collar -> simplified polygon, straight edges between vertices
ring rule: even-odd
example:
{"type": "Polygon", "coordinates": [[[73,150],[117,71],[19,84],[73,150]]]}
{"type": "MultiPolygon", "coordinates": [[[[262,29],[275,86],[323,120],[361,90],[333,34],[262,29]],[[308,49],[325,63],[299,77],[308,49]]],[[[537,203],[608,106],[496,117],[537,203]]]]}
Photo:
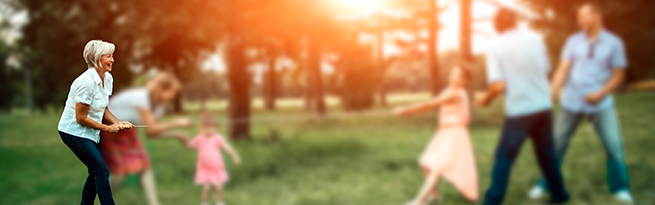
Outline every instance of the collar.
{"type": "MultiPolygon", "coordinates": [[[[597,43],[601,41],[609,35],[609,33],[605,28],[601,28],[601,29],[598,34],[598,36],[595,43],[597,43]]],[[[586,41],[590,42],[587,33],[583,32],[582,31],[583,36],[586,41]]]]}
{"type": "Polygon", "coordinates": [[[602,29],[601,30],[598,37],[598,41],[600,41],[604,39],[605,39],[610,36],[610,32],[606,30],[604,28],[602,29]]]}
{"type": "Polygon", "coordinates": [[[94,83],[99,84],[100,84],[104,81],[101,80],[99,75],[97,71],[93,68],[89,68],[89,72],[91,72],[92,77],[94,81],[94,83]]]}

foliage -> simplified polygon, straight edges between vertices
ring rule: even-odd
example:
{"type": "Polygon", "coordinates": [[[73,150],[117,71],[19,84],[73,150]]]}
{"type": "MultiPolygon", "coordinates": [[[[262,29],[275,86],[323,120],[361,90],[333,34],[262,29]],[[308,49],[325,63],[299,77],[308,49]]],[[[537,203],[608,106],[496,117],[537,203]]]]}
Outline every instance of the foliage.
{"type": "Polygon", "coordinates": [[[86,67],[81,55],[84,46],[90,39],[99,39],[111,42],[116,45],[114,70],[115,84],[116,89],[130,85],[134,74],[130,68],[136,65],[146,69],[156,68],[174,71],[183,81],[187,81],[197,70],[196,62],[208,52],[216,48],[218,41],[222,39],[222,26],[216,23],[216,19],[220,19],[221,8],[218,1],[178,1],[174,0],[144,1],[118,0],[112,2],[80,0],[27,0],[18,2],[19,7],[27,9],[29,16],[29,23],[21,30],[24,36],[20,43],[25,52],[22,67],[33,70],[34,97],[36,106],[42,108],[51,103],[62,105],[70,84],[86,67]]]}
{"type": "Polygon", "coordinates": [[[0,86],[0,104],[0,112],[6,112],[10,111],[14,103],[14,99],[19,91],[16,79],[21,77],[19,72],[15,69],[11,68],[7,65],[7,61],[11,54],[12,48],[4,43],[5,42],[0,41],[0,82],[2,82],[2,86],[0,86]]]}
{"type": "Polygon", "coordinates": [[[353,46],[347,50],[342,52],[341,58],[334,64],[337,66],[337,73],[339,81],[339,93],[342,105],[346,110],[361,110],[371,108],[374,104],[374,95],[382,79],[382,73],[376,71],[377,68],[371,59],[370,55],[371,51],[370,47],[358,46],[353,46]]]}
{"type": "Polygon", "coordinates": [[[222,98],[226,96],[226,92],[224,88],[225,77],[217,72],[212,70],[206,71],[200,71],[186,84],[181,92],[185,99],[193,100],[198,101],[202,103],[210,99],[222,98]]]}

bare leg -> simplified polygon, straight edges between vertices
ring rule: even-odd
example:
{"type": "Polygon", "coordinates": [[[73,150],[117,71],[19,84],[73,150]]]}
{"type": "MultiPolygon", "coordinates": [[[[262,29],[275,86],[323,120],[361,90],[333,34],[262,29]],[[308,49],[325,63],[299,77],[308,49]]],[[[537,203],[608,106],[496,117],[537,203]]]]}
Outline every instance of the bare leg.
{"type": "Polygon", "coordinates": [[[114,174],[112,173],[109,179],[110,184],[112,191],[112,193],[116,193],[122,186],[123,183],[125,179],[125,175],[119,174],[114,174]]]}
{"type": "MultiPolygon", "coordinates": [[[[438,190],[438,186],[434,186],[429,195],[428,199],[436,199],[440,198],[439,192],[438,190]]],[[[430,176],[430,170],[428,167],[422,166],[421,165],[421,170],[423,174],[425,180],[427,181],[429,176],[430,176]]]]}
{"type": "Polygon", "coordinates": [[[222,185],[216,185],[214,186],[216,194],[215,198],[216,196],[216,201],[219,202],[223,202],[223,192],[222,185]]]}
{"type": "Polygon", "coordinates": [[[438,193],[436,189],[435,188],[436,186],[439,182],[439,176],[437,173],[433,172],[428,176],[419,194],[416,198],[414,202],[414,204],[423,204],[427,202],[428,198],[434,194],[438,195],[438,193]]]}
{"type": "Polygon", "coordinates": [[[207,204],[209,199],[209,195],[211,187],[209,184],[205,184],[203,185],[203,189],[202,196],[203,204],[207,204]]]}
{"type": "Polygon", "coordinates": [[[140,173],[141,183],[143,187],[146,194],[147,200],[148,198],[149,205],[158,205],[160,204],[158,200],[156,192],[156,188],[154,178],[151,168],[140,173]]]}

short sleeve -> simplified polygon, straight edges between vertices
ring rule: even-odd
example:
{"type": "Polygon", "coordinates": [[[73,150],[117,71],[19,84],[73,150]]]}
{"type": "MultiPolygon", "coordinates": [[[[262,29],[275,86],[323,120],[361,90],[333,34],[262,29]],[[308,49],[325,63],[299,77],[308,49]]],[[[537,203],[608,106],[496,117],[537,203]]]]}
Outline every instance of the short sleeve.
{"type": "Polygon", "coordinates": [[[619,39],[613,48],[612,55],[610,60],[610,64],[613,70],[614,69],[623,69],[627,68],[627,60],[624,46],[622,41],[620,40],[619,39]]]}
{"type": "Polygon", "coordinates": [[[112,75],[108,72],[105,73],[107,82],[106,86],[107,92],[108,90],[107,95],[110,96],[111,96],[113,92],[113,82],[114,80],[112,75]]]}
{"type": "Polygon", "coordinates": [[[500,61],[492,52],[488,52],[486,56],[486,63],[487,77],[488,83],[492,83],[496,81],[503,80],[505,78],[503,74],[501,66],[500,61]]]}
{"type": "Polygon", "coordinates": [[[225,143],[223,136],[219,134],[215,134],[217,135],[215,136],[217,140],[216,141],[216,146],[220,148],[221,147],[223,143],[225,143]]]}
{"type": "Polygon", "coordinates": [[[563,48],[561,55],[561,60],[572,61],[574,58],[573,48],[574,46],[574,37],[570,37],[565,44],[565,45],[563,48]]]}
{"type": "Polygon", "coordinates": [[[139,92],[131,92],[130,95],[131,95],[129,100],[131,105],[137,108],[141,108],[149,111],[150,112],[154,112],[151,108],[151,106],[147,90],[143,89],[145,90],[139,90],[139,92]]]}
{"type": "Polygon", "coordinates": [[[94,96],[94,88],[95,86],[91,80],[77,79],[80,81],[73,83],[73,88],[72,88],[74,92],[75,93],[74,98],[75,103],[80,103],[84,104],[89,105],[92,103],[94,96]]]}

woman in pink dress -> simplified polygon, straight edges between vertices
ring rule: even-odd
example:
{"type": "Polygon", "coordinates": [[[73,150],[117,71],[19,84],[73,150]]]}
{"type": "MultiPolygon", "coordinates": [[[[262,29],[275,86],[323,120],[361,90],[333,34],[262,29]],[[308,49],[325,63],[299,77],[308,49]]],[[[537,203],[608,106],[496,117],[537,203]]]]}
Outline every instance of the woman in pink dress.
{"type": "Polygon", "coordinates": [[[217,205],[224,205],[223,199],[222,186],[228,179],[227,171],[224,165],[223,159],[220,150],[223,149],[232,157],[235,164],[238,165],[240,162],[239,156],[229,144],[217,131],[217,120],[210,114],[206,113],[201,116],[200,130],[193,140],[185,142],[187,149],[196,149],[198,152],[196,173],[195,180],[196,183],[203,186],[202,203],[204,205],[208,205],[209,194],[212,187],[216,192],[216,197],[217,205]]]}
{"type": "Polygon", "coordinates": [[[419,160],[419,164],[425,178],[425,182],[418,195],[415,199],[407,204],[410,205],[418,205],[427,204],[431,201],[441,199],[437,186],[441,178],[444,178],[452,184],[462,195],[466,200],[474,202],[479,199],[478,176],[474,154],[467,127],[470,119],[469,100],[465,87],[468,76],[465,70],[460,68],[454,68],[451,72],[449,80],[449,86],[436,97],[430,101],[406,107],[397,108],[394,113],[400,116],[408,116],[417,113],[431,111],[440,106],[438,131],[426,148],[419,160]]]}

